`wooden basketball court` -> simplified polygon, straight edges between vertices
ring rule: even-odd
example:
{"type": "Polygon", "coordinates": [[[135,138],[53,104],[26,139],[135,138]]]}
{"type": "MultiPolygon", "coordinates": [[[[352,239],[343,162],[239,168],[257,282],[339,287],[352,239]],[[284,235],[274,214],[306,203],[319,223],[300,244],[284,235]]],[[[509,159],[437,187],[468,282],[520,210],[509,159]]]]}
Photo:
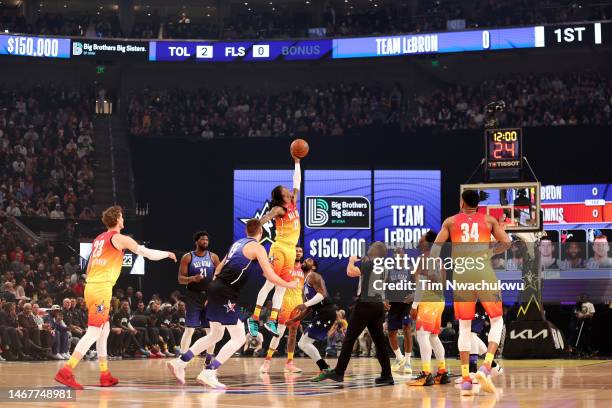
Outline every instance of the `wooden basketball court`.
{"type": "MultiPolygon", "coordinates": [[[[396,385],[375,387],[372,382],[378,371],[376,359],[352,359],[344,385],[332,382],[312,383],[307,380],[316,374],[316,366],[307,358],[296,359],[296,364],[306,371],[301,375],[285,375],[282,371],[284,359],[274,359],[270,375],[262,375],[257,371],[262,359],[244,358],[232,358],[220,371],[219,380],[230,387],[225,391],[212,391],[196,384],[195,377],[201,368],[202,360],[197,360],[191,364],[187,372],[187,386],[178,386],[165,366],[166,360],[139,360],[111,361],[109,365],[112,372],[121,382],[113,388],[96,387],[99,372],[97,362],[82,362],[75,370],[77,378],[87,389],[77,392],[77,402],[45,403],[20,403],[14,406],[27,407],[94,407],[98,408],[117,407],[207,407],[291,407],[330,408],[335,405],[350,408],[366,408],[401,406],[431,408],[456,407],[612,407],[612,360],[503,360],[504,375],[496,378],[498,394],[481,393],[473,397],[460,397],[458,389],[452,384],[427,387],[410,387],[406,385],[407,377],[396,376],[396,385]]],[[[53,376],[63,362],[41,362],[37,363],[2,363],[0,387],[56,387],[53,376]]],[[[448,362],[452,373],[458,373],[458,362],[453,360],[448,362]]],[[[419,359],[414,359],[412,367],[419,368],[419,359]]],[[[11,406],[5,402],[0,406],[11,406]]]]}

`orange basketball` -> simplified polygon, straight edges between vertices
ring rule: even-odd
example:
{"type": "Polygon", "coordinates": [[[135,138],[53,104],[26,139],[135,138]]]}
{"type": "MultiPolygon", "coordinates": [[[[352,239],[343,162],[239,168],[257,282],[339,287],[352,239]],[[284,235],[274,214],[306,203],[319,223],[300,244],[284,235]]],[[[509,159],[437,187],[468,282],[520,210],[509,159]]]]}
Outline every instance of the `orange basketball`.
{"type": "Polygon", "coordinates": [[[291,143],[290,150],[291,154],[296,157],[301,159],[302,158],[306,157],[309,151],[309,146],[307,142],[305,140],[301,139],[296,139],[291,143]]]}

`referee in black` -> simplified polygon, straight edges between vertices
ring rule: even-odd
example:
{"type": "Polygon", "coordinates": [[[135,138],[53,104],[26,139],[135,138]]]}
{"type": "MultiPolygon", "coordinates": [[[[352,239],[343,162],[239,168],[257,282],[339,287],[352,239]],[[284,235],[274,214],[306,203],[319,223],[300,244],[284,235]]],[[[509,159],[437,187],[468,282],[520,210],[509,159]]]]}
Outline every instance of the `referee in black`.
{"type": "Polygon", "coordinates": [[[372,295],[368,294],[370,278],[372,274],[374,265],[374,258],[387,258],[387,249],[384,243],[377,241],[370,246],[367,256],[363,258],[360,267],[354,266],[358,259],[354,256],[350,258],[347,268],[347,276],[360,278],[357,294],[358,298],[348,322],[348,328],[335,369],[324,370],[321,380],[329,379],[339,382],[344,382],[344,374],[349,363],[354,344],[363,330],[367,327],[376,349],[376,356],[381,367],[381,376],[375,379],[375,384],[386,385],[395,384],[392,375],[390,361],[387,351],[387,342],[383,330],[383,324],[385,316],[385,311],[382,297],[378,295],[372,295]]]}

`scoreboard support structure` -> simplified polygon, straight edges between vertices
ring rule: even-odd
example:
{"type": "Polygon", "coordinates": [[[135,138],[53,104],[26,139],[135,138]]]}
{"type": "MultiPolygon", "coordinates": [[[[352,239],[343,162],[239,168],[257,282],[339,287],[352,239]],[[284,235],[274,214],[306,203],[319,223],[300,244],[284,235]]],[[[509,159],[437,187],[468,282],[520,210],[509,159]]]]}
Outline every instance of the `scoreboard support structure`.
{"type": "Polygon", "coordinates": [[[505,101],[496,101],[487,104],[484,137],[484,157],[467,182],[468,183],[483,166],[483,182],[478,184],[464,184],[460,186],[460,193],[468,188],[481,192],[481,200],[479,211],[494,216],[504,227],[514,241],[522,241],[527,249],[521,268],[521,279],[524,287],[520,294],[520,306],[514,321],[510,322],[506,328],[506,337],[503,343],[503,356],[507,358],[549,358],[562,357],[565,346],[565,340],[560,330],[546,320],[542,303],[542,265],[539,247],[541,238],[545,235],[543,231],[543,218],[541,210],[541,186],[527,159],[523,154],[523,131],[519,128],[497,128],[497,115],[505,110],[505,101]],[[527,181],[524,163],[529,171],[532,181],[527,181]]]}

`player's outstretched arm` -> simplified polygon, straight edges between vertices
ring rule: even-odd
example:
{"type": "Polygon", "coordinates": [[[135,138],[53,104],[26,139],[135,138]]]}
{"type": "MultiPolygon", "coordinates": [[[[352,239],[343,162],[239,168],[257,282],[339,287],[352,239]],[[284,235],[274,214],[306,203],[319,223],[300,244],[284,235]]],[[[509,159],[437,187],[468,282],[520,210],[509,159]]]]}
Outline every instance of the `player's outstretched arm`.
{"type": "Polygon", "coordinates": [[[176,256],[173,252],[156,250],[147,248],[143,245],[139,245],[135,240],[128,236],[121,234],[115,234],[111,239],[113,246],[118,249],[121,250],[127,249],[136,254],[143,256],[148,259],[156,261],[168,258],[172,259],[175,262],[177,262],[176,256]]]}
{"type": "Polygon", "coordinates": [[[282,279],[275,273],[266,253],[265,249],[261,244],[252,242],[246,245],[245,252],[249,251],[249,254],[245,253],[248,257],[250,255],[251,259],[255,258],[259,263],[262,269],[264,277],[273,284],[290,289],[296,288],[299,282],[295,281],[287,282],[282,279]]]}
{"type": "Polygon", "coordinates": [[[294,156],[293,156],[295,163],[293,178],[293,203],[296,204],[301,186],[301,172],[300,159],[294,156]]]}

